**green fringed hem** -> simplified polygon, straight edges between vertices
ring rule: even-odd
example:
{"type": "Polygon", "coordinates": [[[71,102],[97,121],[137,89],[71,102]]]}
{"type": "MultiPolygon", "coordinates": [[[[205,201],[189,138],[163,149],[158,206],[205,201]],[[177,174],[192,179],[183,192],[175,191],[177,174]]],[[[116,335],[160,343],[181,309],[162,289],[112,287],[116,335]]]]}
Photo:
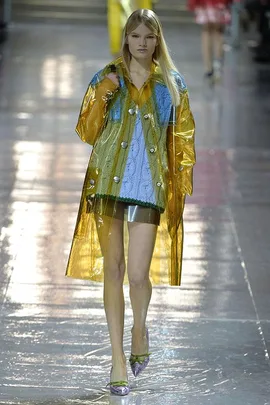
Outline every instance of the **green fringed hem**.
{"type": "Polygon", "coordinates": [[[127,198],[118,197],[110,195],[96,194],[95,193],[95,198],[109,198],[116,201],[126,202],[129,203],[146,207],[155,209],[162,213],[166,210],[165,209],[156,205],[152,204],[153,203],[143,202],[138,200],[127,198]]]}

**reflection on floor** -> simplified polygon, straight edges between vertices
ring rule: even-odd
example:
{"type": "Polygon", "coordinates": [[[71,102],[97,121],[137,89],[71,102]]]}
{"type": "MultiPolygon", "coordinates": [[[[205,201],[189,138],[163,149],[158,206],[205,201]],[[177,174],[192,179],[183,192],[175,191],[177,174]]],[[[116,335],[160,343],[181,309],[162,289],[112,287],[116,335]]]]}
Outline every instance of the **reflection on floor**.
{"type": "MultiPolygon", "coordinates": [[[[198,161],[195,171],[194,196],[188,199],[185,214],[185,241],[182,289],[166,287],[154,289],[148,320],[152,356],[148,370],[135,380],[130,374],[131,394],[125,398],[111,397],[105,387],[109,377],[110,357],[109,342],[102,301],[102,286],[64,278],[64,272],[75,221],[83,178],[90,151],[89,147],[81,143],[74,130],[82,96],[92,75],[109,60],[106,29],[102,26],[84,27],[20,25],[12,27],[9,40],[4,46],[1,68],[0,117],[0,218],[1,223],[0,250],[1,347],[0,362],[0,404],[76,404],[167,405],[172,404],[193,405],[265,405],[270,404],[270,373],[269,362],[270,340],[270,259],[269,240],[270,218],[270,141],[269,134],[270,68],[266,65],[254,65],[244,45],[239,52],[227,51],[223,83],[212,89],[206,87],[202,80],[198,31],[196,27],[165,26],[165,31],[176,62],[187,81],[197,125],[197,141],[198,161]]],[[[129,353],[132,316],[126,287],[126,309],[125,352],[129,353]]]]}

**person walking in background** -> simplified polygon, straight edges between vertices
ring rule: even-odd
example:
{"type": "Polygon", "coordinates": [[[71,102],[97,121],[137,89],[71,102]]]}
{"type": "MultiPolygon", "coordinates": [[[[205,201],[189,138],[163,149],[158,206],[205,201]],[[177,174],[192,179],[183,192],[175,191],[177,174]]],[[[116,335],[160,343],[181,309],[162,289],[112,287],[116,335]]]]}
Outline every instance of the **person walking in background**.
{"type": "Polygon", "coordinates": [[[133,319],[131,350],[129,361],[134,377],[143,372],[149,361],[149,337],[146,321],[152,290],[152,283],[180,286],[181,276],[183,223],[182,218],[186,194],[192,195],[193,184],[192,175],[195,161],[194,138],[195,126],[189,103],[187,88],[183,79],[170,57],[159,20],[155,13],[148,9],[138,9],[130,15],[124,28],[121,56],[110,63],[94,76],[84,97],[76,130],[81,139],[93,146],[92,152],[86,174],[66,275],[72,277],[104,282],[104,303],[112,350],[112,365],[109,384],[112,394],[125,395],[129,393],[129,387],[123,343],[124,323],[124,304],[123,286],[126,265],[125,252],[126,246],[127,268],[133,319]],[[126,220],[129,237],[127,244],[125,236],[124,225],[126,220]]]}
{"type": "Polygon", "coordinates": [[[202,52],[205,74],[205,78],[212,82],[220,80],[222,72],[223,58],[224,29],[226,24],[230,23],[231,17],[230,8],[231,0],[188,0],[188,8],[195,13],[195,23],[202,25],[202,52]]]}
{"type": "Polygon", "coordinates": [[[244,3],[244,7],[248,14],[250,19],[256,21],[257,29],[259,36],[257,45],[253,49],[254,53],[253,57],[255,61],[260,62],[270,62],[270,0],[246,0],[244,3]]]}

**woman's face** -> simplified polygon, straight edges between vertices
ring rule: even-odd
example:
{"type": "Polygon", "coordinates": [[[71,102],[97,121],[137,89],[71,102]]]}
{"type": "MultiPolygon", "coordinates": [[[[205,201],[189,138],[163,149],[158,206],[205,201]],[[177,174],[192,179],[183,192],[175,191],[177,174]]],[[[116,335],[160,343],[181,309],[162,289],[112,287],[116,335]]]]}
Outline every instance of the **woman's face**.
{"type": "Polygon", "coordinates": [[[131,32],[127,37],[127,42],[129,47],[129,51],[132,56],[137,59],[151,59],[156,47],[157,43],[157,38],[147,26],[141,23],[138,27],[131,32]]]}

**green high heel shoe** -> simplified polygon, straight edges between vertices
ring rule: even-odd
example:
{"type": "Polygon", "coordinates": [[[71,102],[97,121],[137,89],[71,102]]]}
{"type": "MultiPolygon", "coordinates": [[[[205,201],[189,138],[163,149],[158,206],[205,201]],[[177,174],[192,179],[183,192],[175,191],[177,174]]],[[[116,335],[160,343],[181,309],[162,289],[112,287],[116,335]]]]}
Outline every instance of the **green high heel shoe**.
{"type": "MultiPolygon", "coordinates": [[[[129,360],[129,361],[133,375],[136,377],[146,368],[149,362],[151,353],[148,353],[140,355],[135,355],[131,353],[129,360]]],[[[148,328],[146,328],[146,337],[148,345],[149,348],[149,335],[148,328]]]]}
{"type": "MultiPolygon", "coordinates": [[[[128,395],[130,391],[130,387],[128,381],[121,380],[119,381],[114,382],[110,382],[106,385],[110,387],[110,392],[115,395],[122,396],[128,395]]],[[[111,367],[110,377],[111,379],[112,369],[112,368],[111,367]]]]}

